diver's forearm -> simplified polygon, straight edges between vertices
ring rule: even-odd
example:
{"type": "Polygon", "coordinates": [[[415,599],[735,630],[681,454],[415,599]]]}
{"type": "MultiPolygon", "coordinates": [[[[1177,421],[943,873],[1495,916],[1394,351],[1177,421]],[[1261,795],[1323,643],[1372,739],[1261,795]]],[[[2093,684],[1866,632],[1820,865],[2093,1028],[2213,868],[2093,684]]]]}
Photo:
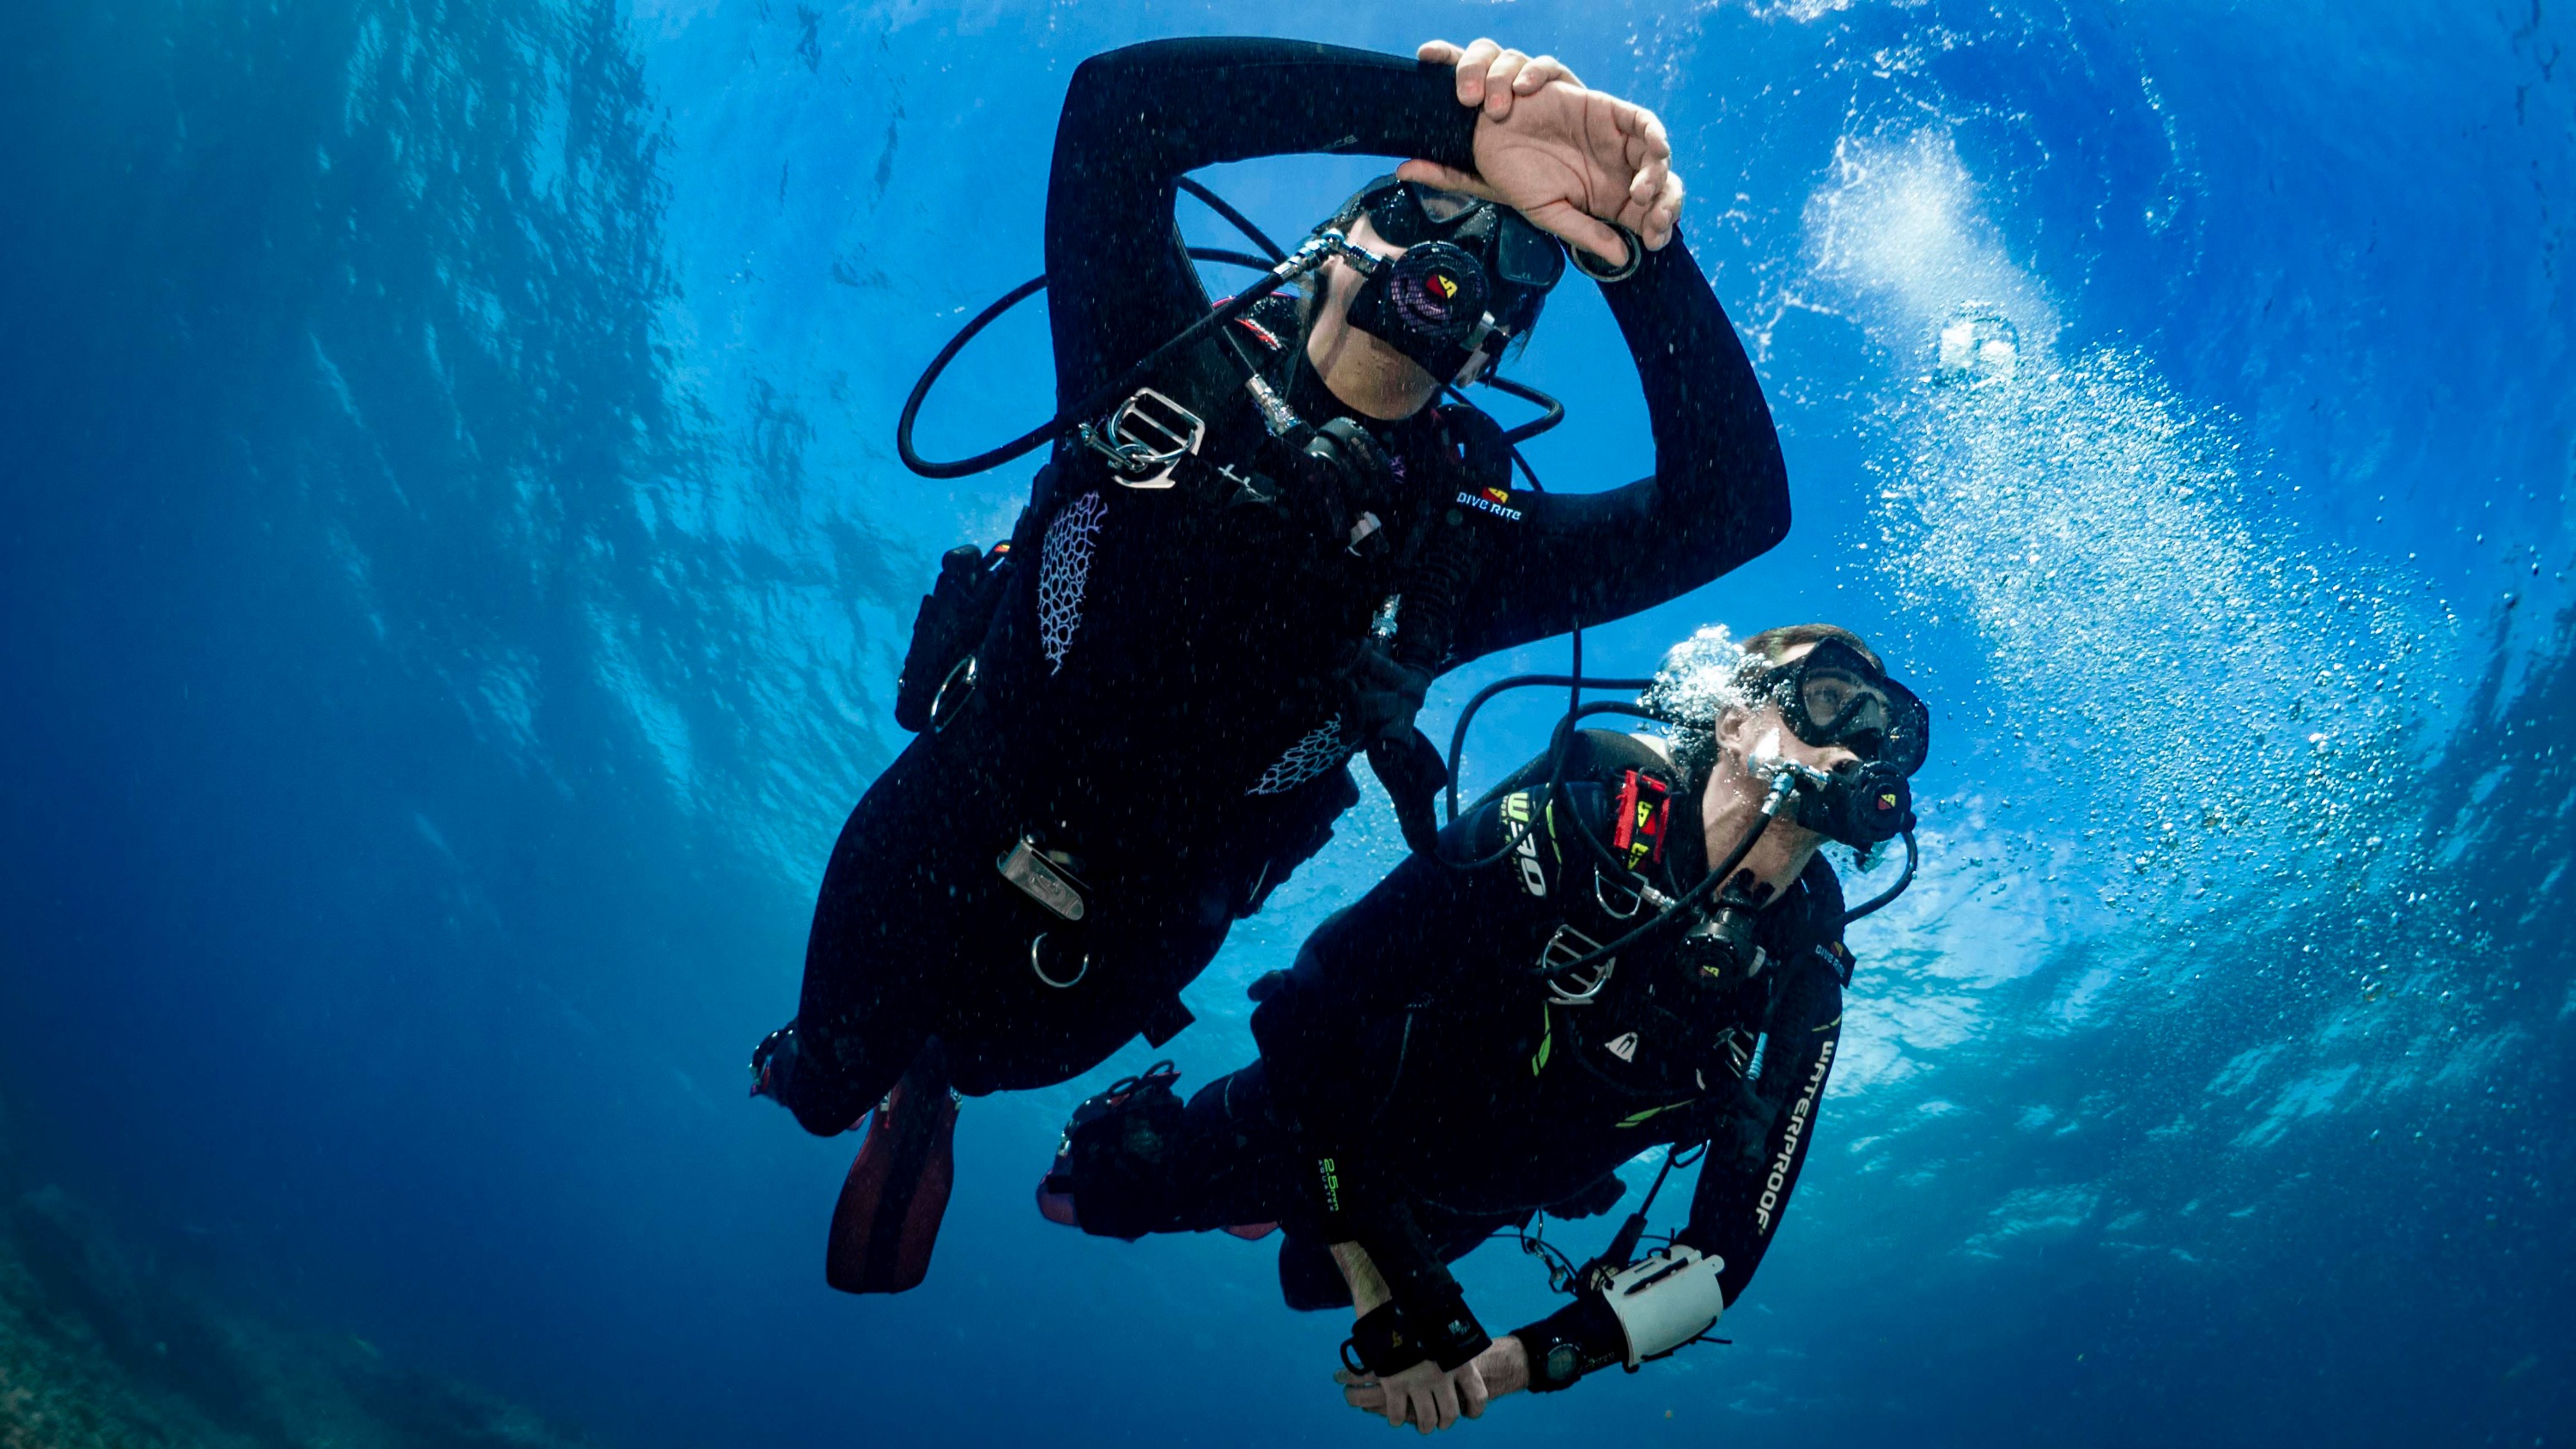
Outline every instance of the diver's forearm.
{"type": "Polygon", "coordinates": [[[1330,1244],[1330,1252],[1352,1294],[1355,1317],[1363,1315],[1391,1300],[1393,1294],[1365,1248],[1355,1241],[1330,1244]]]}
{"type": "MultiPolygon", "coordinates": [[[[1672,244],[1646,256],[1635,276],[1601,288],[1636,362],[1656,450],[1654,510],[1676,540],[1685,539],[1690,572],[1711,577],[1756,555],[1786,533],[1790,504],[1785,467],[1774,422],[1748,355],[1706,277],[1678,235],[1672,244]]],[[[1694,587],[1705,578],[1692,577],[1682,587],[1694,587]]]]}
{"type": "Polygon", "coordinates": [[[1311,152],[1356,152],[1431,159],[1470,168],[1477,111],[1456,102],[1453,69],[1338,47],[1269,39],[1194,39],[1149,42],[1097,55],[1076,69],[1061,116],[1050,176],[1045,245],[1059,405],[1084,397],[1205,311],[1208,299],[1180,245],[1171,219],[1178,177],[1198,167],[1257,156],[1311,152]]]}
{"type": "Polygon", "coordinates": [[[1698,588],[1774,546],[1788,531],[1790,510],[1787,476],[1776,430],[1747,355],[1697,264],[1678,235],[1668,247],[1646,255],[1635,275],[1602,285],[1637,367],[1656,448],[1652,477],[1607,491],[1544,494],[1526,503],[1526,526],[1498,534],[1489,551],[1485,582],[1459,620],[1450,664],[1533,641],[1572,626],[1599,624],[1642,611],[1698,588]]]}
{"type": "Polygon", "coordinates": [[[1343,152],[1429,159],[1471,169],[1477,110],[1457,103],[1453,69],[1388,55],[1308,42],[1252,38],[1210,38],[1146,42],[1095,56],[1078,69],[1066,102],[1056,156],[1056,182],[1105,179],[1064,173],[1090,160],[1156,173],[1164,180],[1202,166],[1268,155],[1343,152]]]}
{"type": "Polygon", "coordinates": [[[1768,1125],[1757,1143],[1740,1143],[1722,1157],[1723,1138],[1713,1144],[1678,1242],[1725,1262],[1718,1280],[1728,1304],[1740,1299],[1775,1236],[1813,1147],[1821,1106],[1837,1050],[1842,1019],[1842,992],[1835,972],[1814,958],[1784,963],[1778,1001],[1766,1026],[1770,1043],[1756,1092],[1767,1111],[1768,1125]]]}

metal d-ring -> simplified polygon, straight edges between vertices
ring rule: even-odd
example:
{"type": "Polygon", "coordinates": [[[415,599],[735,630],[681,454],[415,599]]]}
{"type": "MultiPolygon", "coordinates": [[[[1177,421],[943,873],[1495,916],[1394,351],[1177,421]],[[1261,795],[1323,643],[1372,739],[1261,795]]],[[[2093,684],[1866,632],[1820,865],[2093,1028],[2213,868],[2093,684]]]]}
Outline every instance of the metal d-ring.
{"type": "Polygon", "coordinates": [[[928,712],[932,733],[942,732],[975,689],[979,673],[976,656],[970,653],[953,666],[936,691],[928,712]],[[952,688],[956,689],[957,706],[943,710],[952,688]]]}
{"type": "Polygon", "coordinates": [[[1079,984],[1087,975],[1090,954],[1086,950],[1082,956],[1081,965],[1070,979],[1060,981],[1048,975],[1043,966],[1041,955],[1042,945],[1050,933],[1042,932],[1032,939],[1030,950],[1030,963],[1033,973],[1042,984],[1055,989],[1069,989],[1079,984]]]}
{"type": "Polygon", "coordinates": [[[1596,863],[1594,870],[1594,892],[1597,903],[1605,913],[1616,919],[1625,920],[1633,918],[1647,903],[1643,887],[1612,882],[1596,863]],[[1613,904],[1614,894],[1625,906],[1613,904]]]}

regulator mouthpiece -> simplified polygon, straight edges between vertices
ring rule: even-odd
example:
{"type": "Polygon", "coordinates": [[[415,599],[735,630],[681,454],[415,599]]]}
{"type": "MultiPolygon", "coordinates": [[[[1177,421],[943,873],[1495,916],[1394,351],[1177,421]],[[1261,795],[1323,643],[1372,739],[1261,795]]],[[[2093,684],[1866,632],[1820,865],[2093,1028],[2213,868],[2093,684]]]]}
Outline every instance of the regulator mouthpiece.
{"type": "Polygon", "coordinates": [[[1385,342],[1439,378],[1473,381],[1510,334],[1491,312],[1492,292],[1485,270],[1473,255],[1446,240],[1420,243],[1391,261],[1379,260],[1354,297],[1349,315],[1353,326],[1385,342]]]}
{"type": "Polygon", "coordinates": [[[1863,850],[1899,836],[1916,824],[1907,776],[1885,762],[1844,760],[1822,782],[1801,778],[1797,816],[1799,823],[1845,845],[1863,850]]]}

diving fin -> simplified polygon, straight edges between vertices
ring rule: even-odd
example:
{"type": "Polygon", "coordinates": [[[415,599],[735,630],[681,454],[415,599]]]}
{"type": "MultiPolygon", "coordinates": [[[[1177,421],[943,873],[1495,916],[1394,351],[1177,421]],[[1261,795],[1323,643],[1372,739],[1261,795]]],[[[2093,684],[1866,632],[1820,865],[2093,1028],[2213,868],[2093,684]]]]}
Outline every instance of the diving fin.
{"type": "Polygon", "coordinates": [[[853,1294],[900,1293],[919,1285],[926,1275],[953,1182],[953,1135],[959,1107],[950,1089],[943,1049],[933,1040],[875,1111],[836,1204],[827,1246],[826,1279],[830,1287],[853,1294]]]}

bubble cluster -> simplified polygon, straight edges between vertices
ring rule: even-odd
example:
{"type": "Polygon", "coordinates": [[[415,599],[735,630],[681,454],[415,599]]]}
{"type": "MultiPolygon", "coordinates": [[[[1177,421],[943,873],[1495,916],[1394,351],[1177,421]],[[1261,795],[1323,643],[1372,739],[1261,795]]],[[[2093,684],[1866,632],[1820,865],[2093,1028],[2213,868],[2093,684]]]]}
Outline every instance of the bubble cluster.
{"type": "MultiPolygon", "coordinates": [[[[2137,357],[2099,348],[2063,366],[2036,366],[1994,337],[1962,348],[1969,358],[1912,386],[1877,460],[1883,568],[1892,591],[1927,622],[1957,615],[1985,647],[1987,742],[2046,778],[2069,826],[2133,881],[2192,889],[2315,886],[2362,875],[2387,850],[2392,794],[2408,776],[2408,739],[2442,674],[2448,620],[2422,617],[2354,561],[2259,534],[2247,519],[2238,446],[2221,423],[2185,407],[2137,357]]],[[[2113,879],[2098,886],[2115,902],[2135,890],[2113,879]]]]}
{"type": "Polygon", "coordinates": [[[1996,782],[2026,772],[2049,843],[2077,842],[2079,859],[2058,871],[2109,907],[2196,910],[2210,893],[2286,898],[2356,885],[2389,850],[2414,739],[2440,698],[2455,620],[2403,602],[2404,587],[2350,556],[2308,544],[2256,505],[2235,420],[2184,402],[2140,354],[2109,345],[2056,356],[2064,319],[2045,287],[2011,259],[1950,139],[1938,129],[1841,142],[1829,178],[1807,205],[1811,272],[1899,363],[1871,453],[1879,579],[1920,630],[1953,643],[1962,624],[1984,667],[1964,731],[1986,750],[1978,772],[1996,782]]]}
{"type": "Polygon", "coordinates": [[[1667,720],[1686,722],[1668,732],[1676,764],[1686,778],[1697,778],[1706,768],[1713,750],[1713,739],[1706,725],[1726,708],[1746,704],[1742,646],[1724,625],[1708,625],[1669,649],[1659,664],[1652,685],[1640,696],[1639,703],[1667,720]]]}

